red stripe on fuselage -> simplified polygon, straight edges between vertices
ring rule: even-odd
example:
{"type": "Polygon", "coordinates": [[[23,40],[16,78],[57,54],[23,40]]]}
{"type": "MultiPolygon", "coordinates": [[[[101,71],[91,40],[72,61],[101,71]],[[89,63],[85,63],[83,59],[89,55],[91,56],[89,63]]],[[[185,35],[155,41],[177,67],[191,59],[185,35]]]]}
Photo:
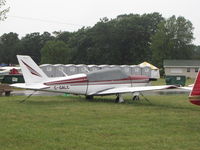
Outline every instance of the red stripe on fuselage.
{"type": "Polygon", "coordinates": [[[145,76],[129,76],[130,79],[134,81],[135,80],[149,80],[149,77],[145,76]]]}
{"type": "MultiPolygon", "coordinates": [[[[148,77],[140,76],[130,76],[130,77],[122,79],[113,80],[109,80],[95,81],[89,81],[89,84],[92,85],[98,85],[115,84],[127,84],[131,83],[132,80],[132,83],[147,83],[149,78],[148,77]]],[[[82,78],[78,78],[63,80],[59,81],[49,82],[45,83],[45,85],[51,85],[66,84],[70,84],[83,85],[88,84],[88,82],[87,77],[80,77],[82,78]]]]}
{"type": "Polygon", "coordinates": [[[81,77],[79,78],[69,79],[57,81],[50,82],[46,82],[45,85],[50,85],[63,84],[79,83],[83,82],[87,82],[87,78],[85,77],[81,77]]]}

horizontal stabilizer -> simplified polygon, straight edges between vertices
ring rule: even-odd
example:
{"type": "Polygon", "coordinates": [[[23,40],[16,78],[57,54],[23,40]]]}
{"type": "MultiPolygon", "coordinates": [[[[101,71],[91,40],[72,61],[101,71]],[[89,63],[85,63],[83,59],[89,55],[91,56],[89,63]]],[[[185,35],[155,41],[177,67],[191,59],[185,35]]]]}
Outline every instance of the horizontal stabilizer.
{"type": "Polygon", "coordinates": [[[43,84],[28,84],[28,85],[24,83],[17,83],[15,84],[11,84],[10,86],[18,88],[28,89],[35,90],[40,90],[49,88],[50,87],[43,84]]]}

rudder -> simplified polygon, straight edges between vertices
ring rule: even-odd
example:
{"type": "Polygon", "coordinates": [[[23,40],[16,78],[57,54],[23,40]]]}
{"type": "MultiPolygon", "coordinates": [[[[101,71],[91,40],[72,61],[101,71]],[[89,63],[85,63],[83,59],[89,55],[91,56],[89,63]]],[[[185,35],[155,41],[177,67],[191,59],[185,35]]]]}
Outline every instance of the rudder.
{"type": "Polygon", "coordinates": [[[41,83],[48,79],[48,77],[46,75],[32,59],[30,56],[22,55],[17,55],[17,58],[21,68],[23,76],[24,76],[24,79],[26,84],[37,83],[41,83]]]}
{"type": "Polygon", "coordinates": [[[192,104],[199,105],[200,105],[200,70],[199,70],[195,81],[194,84],[193,88],[189,96],[189,100],[192,104]]]}

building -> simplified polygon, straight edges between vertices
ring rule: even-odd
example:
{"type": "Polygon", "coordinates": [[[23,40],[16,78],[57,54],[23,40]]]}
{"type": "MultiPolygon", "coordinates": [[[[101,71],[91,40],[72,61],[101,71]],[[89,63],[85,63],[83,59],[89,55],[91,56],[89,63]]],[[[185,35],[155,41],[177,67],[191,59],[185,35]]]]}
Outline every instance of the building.
{"type": "Polygon", "coordinates": [[[163,65],[165,73],[165,75],[183,75],[190,78],[195,78],[197,74],[198,70],[200,67],[200,60],[164,60],[163,65]]]}

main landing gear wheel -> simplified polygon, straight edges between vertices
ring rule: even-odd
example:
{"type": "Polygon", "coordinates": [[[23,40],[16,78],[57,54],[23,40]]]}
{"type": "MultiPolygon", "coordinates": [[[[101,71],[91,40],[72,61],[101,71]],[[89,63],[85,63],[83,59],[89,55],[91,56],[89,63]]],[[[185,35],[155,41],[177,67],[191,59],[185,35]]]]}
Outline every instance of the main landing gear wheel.
{"type": "Polygon", "coordinates": [[[141,95],[144,99],[145,100],[150,104],[152,103],[143,95],[144,94],[140,92],[140,94],[138,91],[137,93],[133,93],[133,101],[137,100],[141,100],[140,99],[139,95],[141,95]]]}
{"type": "Polygon", "coordinates": [[[140,100],[140,97],[138,96],[133,96],[132,100],[135,101],[136,100],[140,100]]]}
{"type": "Polygon", "coordinates": [[[119,101],[119,96],[117,96],[115,100],[115,103],[118,103],[119,101]]]}
{"type": "Polygon", "coordinates": [[[139,92],[134,92],[133,95],[132,101],[133,99],[133,101],[138,100],[140,100],[140,96],[139,98],[140,94],[139,92]]]}

